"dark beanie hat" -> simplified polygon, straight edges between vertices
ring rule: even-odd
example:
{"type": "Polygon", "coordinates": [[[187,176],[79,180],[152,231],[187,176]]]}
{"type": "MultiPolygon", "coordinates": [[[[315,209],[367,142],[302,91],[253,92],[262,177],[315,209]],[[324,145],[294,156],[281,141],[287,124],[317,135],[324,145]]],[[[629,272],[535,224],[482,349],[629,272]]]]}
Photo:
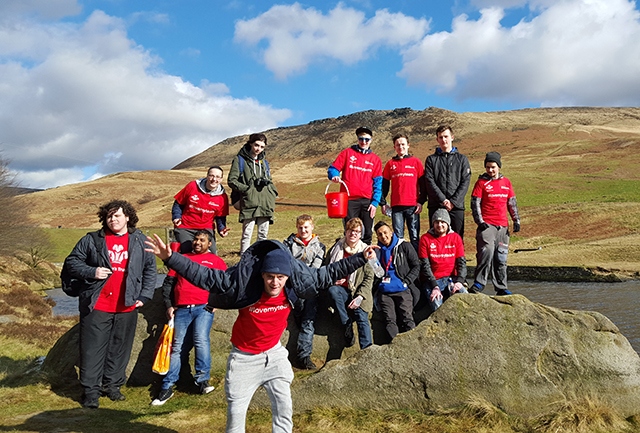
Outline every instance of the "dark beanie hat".
{"type": "Polygon", "coordinates": [[[488,162],[494,162],[499,166],[497,167],[501,168],[501,157],[500,153],[492,151],[487,153],[484,162],[485,167],[488,162]]]}
{"type": "Polygon", "coordinates": [[[281,249],[276,249],[269,252],[265,257],[262,264],[261,272],[266,273],[282,274],[287,276],[291,276],[291,264],[292,256],[288,253],[281,249]]]}

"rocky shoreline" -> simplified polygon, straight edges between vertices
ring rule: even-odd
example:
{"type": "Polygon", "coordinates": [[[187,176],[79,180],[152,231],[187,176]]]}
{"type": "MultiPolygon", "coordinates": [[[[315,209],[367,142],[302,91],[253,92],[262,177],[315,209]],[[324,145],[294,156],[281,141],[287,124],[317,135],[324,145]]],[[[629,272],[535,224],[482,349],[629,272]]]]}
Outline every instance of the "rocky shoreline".
{"type": "MultiPolygon", "coordinates": [[[[620,282],[634,280],[640,280],[640,273],[616,269],[607,269],[599,267],[581,267],[561,266],[555,267],[533,266],[508,266],[508,277],[510,280],[533,281],[568,282],[620,282]]],[[[468,275],[473,275],[474,267],[468,267],[468,275]]]]}

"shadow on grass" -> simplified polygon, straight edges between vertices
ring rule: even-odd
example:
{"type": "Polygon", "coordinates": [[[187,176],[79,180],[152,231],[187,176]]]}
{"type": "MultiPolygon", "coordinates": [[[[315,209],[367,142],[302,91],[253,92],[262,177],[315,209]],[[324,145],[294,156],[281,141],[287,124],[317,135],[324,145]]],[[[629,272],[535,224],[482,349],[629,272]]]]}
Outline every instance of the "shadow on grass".
{"type": "Polygon", "coordinates": [[[167,433],[178,432],[175,430],[142,422],[136,420],[143,415],[137,415],[128,411],[108,409],[91,409],[77,408],[64,410],[54,410],[41,412],[25,420],[22,424],[9,426],[0,426],[0,431],[51,432],[67,431],[95,433],[121,431],[134,431],[140,433],[150,432],[167,433]]]}

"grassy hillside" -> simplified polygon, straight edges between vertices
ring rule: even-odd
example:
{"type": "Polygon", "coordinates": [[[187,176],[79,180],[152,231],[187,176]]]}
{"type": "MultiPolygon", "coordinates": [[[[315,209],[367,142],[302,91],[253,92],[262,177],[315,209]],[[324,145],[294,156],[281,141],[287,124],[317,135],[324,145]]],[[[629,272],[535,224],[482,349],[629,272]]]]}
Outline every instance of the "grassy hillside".
{"type": "MultiPolygon", "coordinates": [[[[266,131],[269,141],[267,153],[280,194],[277,201],[276,220],[271,229],[271,237],[281,239],[293,231],[295,215],[305,212],[318,218],[318,233],[327,243],[340,234],[340,222],[326,219],[324,193],[327,183],[326,168],[340,150],[353,143],[355,127],[364,123],[374,129],[373,149],[386,162],[393,154],[391,135],[405,130],[410,136],[413,154],[423,159],[437,146],[433,134],[438,124],[448,122],[453,125],[456,139],[454,144],[470,158],[473,183],[483,171],[483,161],[486,151],[497,150],[502,154],[503,172],[514,184],[522,219],[522,231],[512,238],[511,249],[541,247],[540,251],[510,255],[509,265],[574,266],[600,267],[635,272],[640,272],[640,159],[640,108],[602,108],[533,109],[490,113],[457,113],[431,108],[423,111],[404,109],[389,111],[369,111],[333,119],[326,119],[299,126],[266,131]]],[[[139,209],[140,227],[161,229],[170,226],[170,211],[174,194],[189,181],[203,175],[209,165],[221,164],[226,172],[233,157],[247,137],[233,137],[179,164],[180,169],[115,174],[90,182],[61,187],[22,196],[21,201],[29,216],[42,227],[68,229],[97,227],[95,213],[99,205],[113,198],[125,198],[139,209]]],[[[232,230],[230,237],[220,242],[221,251],[226,254],[238,250],[240,226],[237,222],[237,213],[234,209],[229,219],[232,230]]],[[[469,263],[473,265],[475,258],[474,224],[468,212],[465,242],[469,263]]],[[[423,215],[422,232],[429,226],[423,215]]]]}

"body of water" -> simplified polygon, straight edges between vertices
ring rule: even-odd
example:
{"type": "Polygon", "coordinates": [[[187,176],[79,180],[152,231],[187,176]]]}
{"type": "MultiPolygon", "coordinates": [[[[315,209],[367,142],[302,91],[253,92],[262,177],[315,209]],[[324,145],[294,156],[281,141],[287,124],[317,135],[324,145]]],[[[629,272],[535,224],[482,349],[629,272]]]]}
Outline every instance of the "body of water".
{"type": "MultiPolygon", "coordinates": [[[[524,295],[531,301],[562,309],[596,311],[608,317],[620,330],[629,341],[636,352],[640,353],[640,315],[637,310],[640,297],[640,281],[632,281],[620,283],[560,283],[515,281],[509,283],[509,288],[515,293],[524,295]]],[[[46,291],[57,304],[53,309],[53,315],[78,315],[77,299],[65,295],[60,288],[46,291]]],[[[489,296],[494,293],[490,285],[485,291],[489,296]]],[[[160,275],[158,284],[161,284],[164,275],[160,275]]]]}

